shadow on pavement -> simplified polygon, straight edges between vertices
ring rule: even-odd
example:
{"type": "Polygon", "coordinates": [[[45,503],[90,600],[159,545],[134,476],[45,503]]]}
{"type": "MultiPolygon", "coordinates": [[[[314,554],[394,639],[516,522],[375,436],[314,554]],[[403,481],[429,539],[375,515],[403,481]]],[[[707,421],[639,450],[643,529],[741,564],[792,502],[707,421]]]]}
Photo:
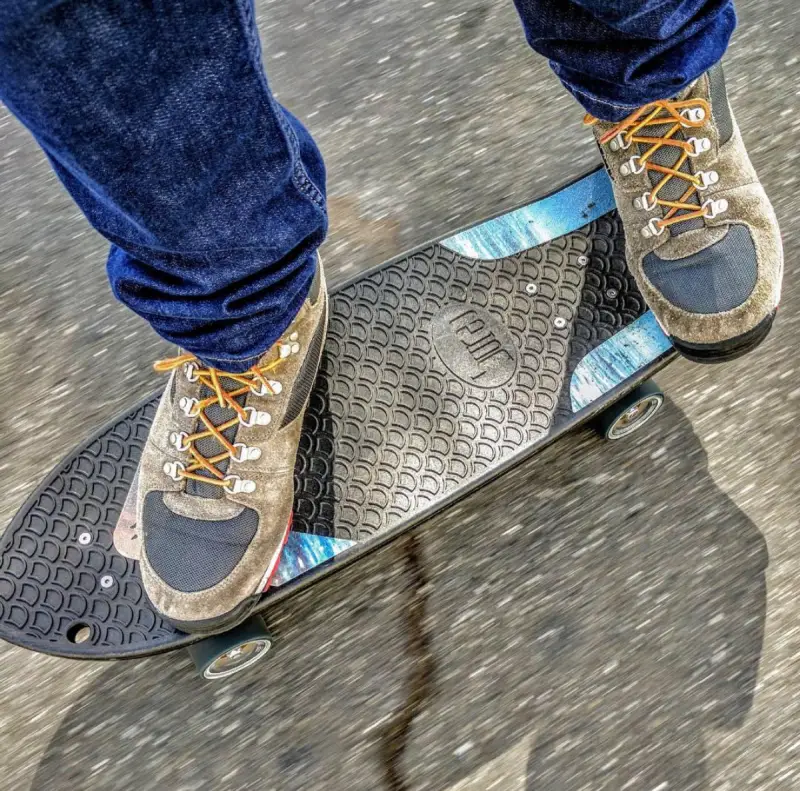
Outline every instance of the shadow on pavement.
{"type": "Polygon", "coordinates": [[[690,791],[709,788],[705,741],[712,729],[738,728],[751,708],[764,629],[766,546],[760,532],[711,479],[704,451],[685,417],[671,404],[648,436],[602,445],[586,433],[559,443],[423,529],[276,608],[271,621],[281,643],[269,662],[225,684],[199,681],[184,654],[110,665],[66,714],[39,765],[31,789],[276,789],[486,790],[493,776],[503,791],[659,789],[690,791]]]}

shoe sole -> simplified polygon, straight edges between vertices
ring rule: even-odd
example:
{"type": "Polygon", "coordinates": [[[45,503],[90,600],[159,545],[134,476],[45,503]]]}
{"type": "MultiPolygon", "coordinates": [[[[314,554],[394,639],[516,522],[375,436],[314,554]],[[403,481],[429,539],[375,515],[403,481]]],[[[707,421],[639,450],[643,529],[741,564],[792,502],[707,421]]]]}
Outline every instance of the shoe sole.
{"type": "Polygon", "coordinates": [[[739,336],[719,344],[695,344],[686,342],[670,336],[671,342],[680,354],[691,361],[703,364],[712,364],[728,362],[743,356],[752,351],[762,343],[769,333],[775,318],[777,311],[773,311],[754,328],[739,336]]]}

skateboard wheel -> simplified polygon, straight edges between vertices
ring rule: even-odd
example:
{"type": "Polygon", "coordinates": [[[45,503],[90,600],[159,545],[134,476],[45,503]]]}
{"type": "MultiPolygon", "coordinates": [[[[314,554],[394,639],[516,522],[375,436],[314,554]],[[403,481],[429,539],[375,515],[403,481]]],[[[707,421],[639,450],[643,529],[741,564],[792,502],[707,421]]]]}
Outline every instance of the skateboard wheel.
{"type": "Polygon", "coordinates": [[[607,440],[617,440],[628,436],[638,430],[654,416],[662,408],[664,401],[664,394],[653,381],[646,381],[615,403],[605,409],[597,419],[596,427],[599,433],[607,440]]]}
{"type": "Polygon", "coordinates": [[[271,649],[273,641],[261,616],[256,615],[251,617],[230,631],[211,636],[190,645],[187,649],[196,667],[203,677],[208,680],[219,680],[243,671],[262,659],[271,649]]]}

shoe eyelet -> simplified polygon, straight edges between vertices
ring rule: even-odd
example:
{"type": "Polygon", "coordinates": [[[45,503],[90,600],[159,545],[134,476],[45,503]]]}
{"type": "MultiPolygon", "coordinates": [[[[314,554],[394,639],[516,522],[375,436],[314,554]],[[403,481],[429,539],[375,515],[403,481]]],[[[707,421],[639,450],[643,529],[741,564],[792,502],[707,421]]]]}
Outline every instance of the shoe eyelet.
{"type": "Polygon", "coordinates": [[[696,188],[700,191],[704,191],[719,182],[719,175],[716,171],[710,170],[712,171],[700,171],[695,175],[701,180],[701,184],[696,188]]]}
{"type": "Polygon", "coordinates": [[[184,432],[172,432],[170,435],[170,441],[179,452],[186,452],[189,450],[189,446],[186,442],[187,434],[184,432]]]}
{"type": "Polygon", "coordinates": [[[636,209],[646,211],[653,211],[656,207],[656,202],[652,197],[651,193],[647,192],[634,200],[633,204],[636,209]]]}
{"type": "Polygon", "coordinates": [[[301,348],[299,342],[291,340],[287,343],[282,343],[278,344],[279,358],[284,359],[294,354],[298,354],[301,348]]]}
{"type": "Polygon", "coordinates": [[[686,108],[679,113],[689,123],[683,125],[685,126],[699,124],[706,120],[706,113],[703,108],[697,107],[699,108],[686,108]]]}
{"type": "Polygon", "coordinates": [[[166,462],[163,466],[163,472],[174,481],[178,482],[182,480],[182,476],[178,472],[185,470],[185,466],[180,462],[174,461],[176,462],[166,462]]]}
{"type": "Polygon", "coordinates": [[[235,443],[234,446],[239,452],[238,454],[231,457],[235,463],[243,463],[247,461],[257,461],[261,456],[261,449],[254,446],[248,446],[243,443],[235,443]]]}
{"type": "Polygon", "coordinates": [[[653,217],[641,231],[641,235],[646,239],[657,237],[662,235],[666,229],[664,226],[660,225],[659,218],[653,217]]]}
{"type": "Polygon", "coordinates": [[[632,141],[626,141],[624,133],[620,133],[609,142],[609,147],[612,152],[616,152],[629,149],[632,144],[632,141]]]}
{"type": "Polygon", "coordinates": [[[708,200],[703,204],[704,216],[710,219],[712,219],[728,210],[729,206],[727,199],[720,199],[718,200],[708,200]]]}
{"type": "Polygon", "coordinates": [[[194,362],[187,362],[184,366],[184,372],[188,381],[194,383],[198,381],[198,375],[194,372],[198,369],[194,362]]]}
{"type": "Polygon", "coordinates": [[[197,404],[199,403],[196,399],[184,396],[179,401],[179,407],[187,417],[197,417],[198,413],[196,410],[197,404]]]}
{"type": "Polygon", "coordinates": [[[276,396],[282,392],[282,387],[281,383],[275,380],[268,380],[265,382],[258,383],[254,382],[250,387],[250,390],[255,396],[260,397],[276,396]],[[256,384],[259,384],[258,390],[254,388],[256,384]]]}
{"type": "Polygon", "coordinates": [[[641,156],[634,156],[626,162],[621,165],[620,171],[623,176],[636,175],[640,174],[644,171],[645,167],[644,163],[641,160],[641,156]]]}
{"type": "Polygon", "coordinates": [[[691,137],[686,141],[692,145],[692,151],[687,153],[694,158],[711,150],[711,140],[708,138],[701,138],[691,137]]]}
{"type": "Polygon", "coordinates": [[[271,415],[267,412],[263,411],[259,411],[250,406],[244,407],[244,412],[250,416],[246,419],[239,418],[240,424],[245,427],[252,427],[255,425],[267,426],[271,421],[271,415]]]}
{"type": "Polygon", "coordinates": [[[236,495],[240,493],[249,494],[255,492],[256,486],[255,481],[244,479],[237,475],[227,475],[224,479],[225,484],[224,489],[227,493],[236,495]]]}

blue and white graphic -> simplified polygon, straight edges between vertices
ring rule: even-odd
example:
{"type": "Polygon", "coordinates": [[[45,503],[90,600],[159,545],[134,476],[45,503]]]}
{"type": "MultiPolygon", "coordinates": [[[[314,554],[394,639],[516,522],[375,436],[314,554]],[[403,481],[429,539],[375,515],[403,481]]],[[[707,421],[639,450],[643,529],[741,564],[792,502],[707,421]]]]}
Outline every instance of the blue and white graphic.
{"type": "Polygon", "coordinates": [[[489,260],[503,258],[531,248],[572,232],[614,209],[615,205],[611,184],[605,170],[600,169],[552,195],[456,234],[441,241],[441,245],[461,255],[475,259],[489,260]]]}
{"type": "Polygon", "coordinates": [[[348,540],[325,537],[292,531],[284,548],[278,568],[272,581],[271,587],[279,586],[301,575],[307,571],[329,560],[353,546],[356,542],[348,540]]]}
{"type": "Polygon", "coordinates": [[[668,351],[673,346],[650,311],[649,311],[585,356],[576,367],[571,379],[570,393],[573,412],[579,411],[634,375],[668,351]]]}

